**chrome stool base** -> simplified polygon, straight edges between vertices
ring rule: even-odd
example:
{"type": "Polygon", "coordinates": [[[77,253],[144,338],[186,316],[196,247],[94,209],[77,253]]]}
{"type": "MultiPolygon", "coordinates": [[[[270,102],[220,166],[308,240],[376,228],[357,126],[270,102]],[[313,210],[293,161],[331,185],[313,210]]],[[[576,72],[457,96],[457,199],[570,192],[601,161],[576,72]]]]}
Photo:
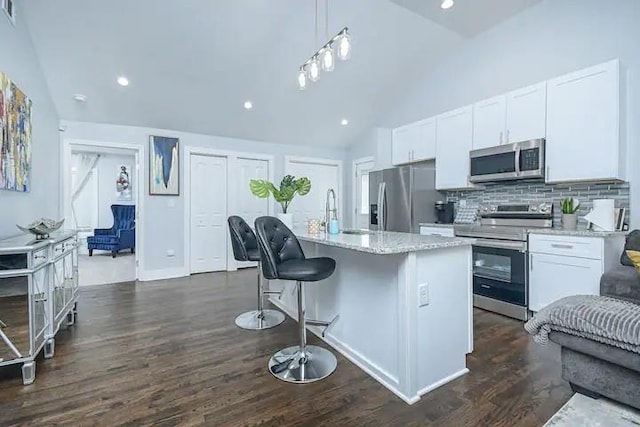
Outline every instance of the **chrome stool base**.
{"type": "Polygon", "coordinates": [[[260,316],[260,312],[257,310],[250,311],[242,314],[235,318],[235,322],[237,326],[243,329],[254,330],[262,330],[274,327],[282,323],[285,319],[284,314],[276,310],[271,310],[267,309],[262,311],[262,316],[260,316]]]}
{"type": "Polygon", "coordinates": [[[277,378],[283,381],[300,384],[309,383],[317,381],[327,377],[333,373],[337,366],[337,360],[333,353],[323,348],[311,345],[306,345],[305,350],[306,358],[302,359],[299,345],[286,348],[276,353],[269,361],[269,371],[277,378]]]}

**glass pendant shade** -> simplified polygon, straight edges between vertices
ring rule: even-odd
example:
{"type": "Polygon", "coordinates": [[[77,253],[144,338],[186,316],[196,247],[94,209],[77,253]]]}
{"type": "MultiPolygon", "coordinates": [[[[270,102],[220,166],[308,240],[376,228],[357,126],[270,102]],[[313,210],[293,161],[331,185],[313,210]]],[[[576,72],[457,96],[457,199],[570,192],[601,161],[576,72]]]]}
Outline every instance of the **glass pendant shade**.
{"type": "Polygon", "coordinates": [[[317,56],[314,56],[312,60],[309,63],[307,67],[308,75],[309,80],[312,82],[316,82],[319,80],[320,76],[320,65],[317,56]]]}
{"type": "Polygon", "coordinates": [[[330,45],[323,49],[320,56],[321,60],[322,69],[325,71],[330,72],[334,70],[335,66],[335,61],[334,54],[333,50],[330,45]]]}
{"type": "Polygon", "coordinates": [[[339,59],[344,60],[348,60],[351,55],[351,41],[350,37],[346,31],[339,37],[338,43],[337,52],[339,59]]]}
{"type": "Polygon", "coordinates": [[[301,67],[298,73],[297,79],[298,87],[301,90],[305,90],[307,86],[307,77],[305,71],[303,67],[301,67]]]}

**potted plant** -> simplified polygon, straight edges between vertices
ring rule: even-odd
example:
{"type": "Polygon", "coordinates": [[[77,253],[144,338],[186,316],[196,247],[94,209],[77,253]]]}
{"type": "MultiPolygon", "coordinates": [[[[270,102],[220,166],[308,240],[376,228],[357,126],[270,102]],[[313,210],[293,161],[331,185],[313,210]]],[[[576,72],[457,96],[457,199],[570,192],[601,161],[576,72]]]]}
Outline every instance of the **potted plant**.
{"type": "Polygon", "coordinates": [[[266,180],[259,180],[251,179],[249,186],[251,191],[254,196],[261,198],[267,198],[272,194],[276,202],[281,205],[283,212],[277,216],[287,227],[292,228],[292,214],[288,213],[289,205],[296,195],[304,196],[310,192],[311,188],[311,181],[306,177],[296,178],[291,175],[286,175],[281,182],[279,188],[272,183],[266,180]]]}
{"type": "Polygon", "coordinates": [[[577,216],[576,212],[580,209],[580,202],[576,199],[571,198],[567,198],[561,201],[562,221],[562,225],[563,229],[570,230],[576,230],[577,226],[577,216]]]}

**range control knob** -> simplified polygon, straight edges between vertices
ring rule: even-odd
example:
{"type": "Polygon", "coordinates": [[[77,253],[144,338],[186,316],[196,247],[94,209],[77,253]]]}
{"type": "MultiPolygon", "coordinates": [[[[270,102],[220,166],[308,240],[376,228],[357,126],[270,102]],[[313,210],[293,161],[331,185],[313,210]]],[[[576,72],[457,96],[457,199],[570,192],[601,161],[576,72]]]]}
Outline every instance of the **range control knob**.
{"type": "Polygon", "coordinates": [[[536,206],[531,206],[531,210],[532,212],[536,212],[538,211],[538,207],[536,206]]]}
{"type": "Polygon", "coordinates": [[[545,203],[541,203],[539,207],[540,212],[547,213],[549,209],[549,206],[545,203]]]}
{"type": "Polygon", "coordinates": [[[497,207],[496,206],[492,206],[491,209],[492,212],[496,212],[497,211],[497,207]]]}

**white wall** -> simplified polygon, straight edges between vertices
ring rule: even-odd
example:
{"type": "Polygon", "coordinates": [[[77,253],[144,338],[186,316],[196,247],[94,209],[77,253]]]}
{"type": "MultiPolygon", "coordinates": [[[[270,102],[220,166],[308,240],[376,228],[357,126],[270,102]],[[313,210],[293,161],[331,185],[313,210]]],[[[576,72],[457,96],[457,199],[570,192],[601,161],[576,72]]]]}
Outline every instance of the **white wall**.
{"type": "Polygon", "coordinates": [[[102,154],[96,165],[98,176],[98,204],[99,208],[98,215],[98,228],[110,228],[113,224],[113,216],[111,209],[111,204],[131,205],[135,204],[135,189],[138,184],[134,182],[136,177],[135,168],[135,156],[131,155],[124,155],[102,154]],[[117,173],[120,165],[126,165],[131,168],[129,172],[132,188],[132,196],[130,201],[124,201],[117,198],[116,191],[116,181],[117,173]]]}
{"type": "Polygon", "coordinates": [[[15,28],[9,21],[4,14],[0,11],[0,70],[7,74],[33,102],[32,131],[32,160],[31,191],[27,193],[0,190],[0,238],[18,234],[16,223],[25,224],[43,216],[58,219],[59,209],[59,164],[58,159],[60,150],[58,129],[59,118],[53,103],[22,15],[19,2],[15,2],[17,20],[15,28]]]}
{"type": "MultiPolygon", "coordinates": [[[[628,143],[628,152],[631,192],[632,227],[640,227],[640,159],[640,23],[640,0],[546,0],[497,26],[471,39],[445,59],[436,70],[425,75],[421,82],[407,93],[404,101],[394,107],[379,121],[378,126],[391,128],[434,115],[521,87],[616,58],[620,58],[623,77],[623,98],[626,104],[623,109],[622,134],[628,143]]],[[[367,135],[355,142],[369,147],[369,153],[375,153],[374,147],[367,143],[367,135]]],[[[363,149],[357,149],[357,156],[363,155],[363,149]]]]}
{"type": "MultiPolygon", "coordinates": [[[[136,191],[135,156],[131,155],[107,154],[101,153],[93,169],[94,178],[97,182],[96,188],[88,182],[82,190],[75,203],[75,211],[80,218],[86,218],[91,217],[91,210],[96,210],[97,205],[95,228],[110,228],[113,224],[113,216],[111,209],[111,204],[131,205],[135,204],[136,191]],[[132,188],[130,200],[122,200],[118,198],[116,191],[116,180],[120,165],[127,165],[132,188]]],[[[93,154],[85,152],[81,153],[73,153],[71,167],[78,167],[80,155],[93,154]]]]}
{"type": "Polygon", "coordinates": [[[148,143],[150,134],[180,138],[181,157],[180,171],[181,197],[153,196],[148,195],[148,179],[144,184],[145,211],[141,220],[145,221],[144,265],[145,271],[185,269],[184,245],[185,241],[184,228],[184,175],[186,171],[184,153],[184,148],[188,146],[242,152],[266,154],[274,156],[275,164],[275,180],[280,181],[284,171],[284,155],[325,158],[344,161],[346,157],[346,150],[316,147],[285,145],[190,133],[168,130],[103,124],[63,121],[62,125],[66,128],[63,136],[65,141],[75,141],[84,140],[126,144],[141,145],[145,150],[145,166],[148,175],[148,143]],[[175,251],[175,257],[167,257],[168,250],[175,251]]]}

